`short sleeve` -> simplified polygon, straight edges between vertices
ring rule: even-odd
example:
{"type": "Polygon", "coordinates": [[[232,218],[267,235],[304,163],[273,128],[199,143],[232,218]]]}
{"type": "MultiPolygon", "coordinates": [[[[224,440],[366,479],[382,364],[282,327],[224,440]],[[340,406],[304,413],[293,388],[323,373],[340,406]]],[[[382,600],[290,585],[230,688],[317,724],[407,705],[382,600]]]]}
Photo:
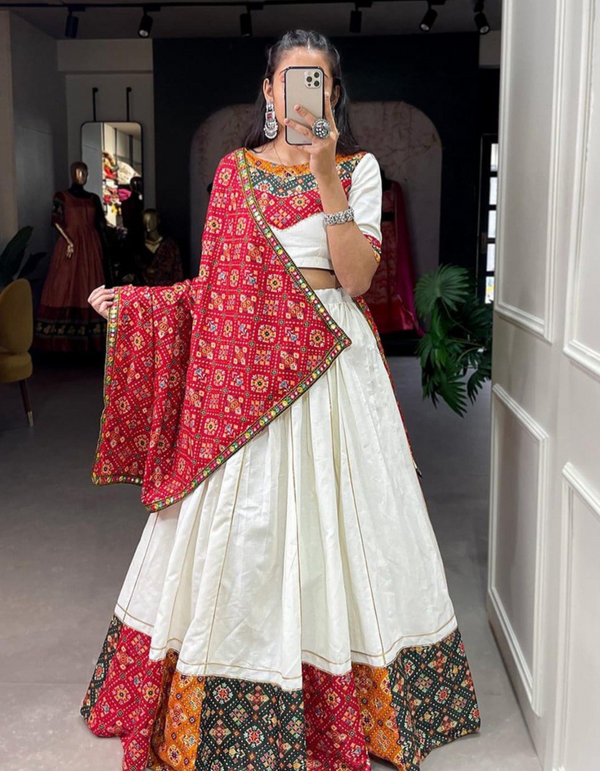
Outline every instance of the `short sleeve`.
{"type": "Polygon", "coordinates": [[[367,152],[358,163],[353,171],[351,184],[348,197],[348,204],[354,209],[354,220],[361,231],[371,243],[377,262],[381,261],[382,245],[381,221],[382,209],[382,179],[378,161],[372,153],[367,152]]]}

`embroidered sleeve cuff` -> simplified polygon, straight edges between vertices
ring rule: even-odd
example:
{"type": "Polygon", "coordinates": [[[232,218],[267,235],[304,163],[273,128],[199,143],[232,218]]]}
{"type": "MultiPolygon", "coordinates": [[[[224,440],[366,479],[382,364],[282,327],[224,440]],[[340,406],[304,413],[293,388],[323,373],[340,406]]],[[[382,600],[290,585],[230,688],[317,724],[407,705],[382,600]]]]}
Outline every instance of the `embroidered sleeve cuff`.
{"type": "Polygon", "coordinates": [[[376,261],[378,264],[381,260],[382,250],[381,241],[375,237],[367,233],[363,233],[370,243],[373,249],[376,261]]]}

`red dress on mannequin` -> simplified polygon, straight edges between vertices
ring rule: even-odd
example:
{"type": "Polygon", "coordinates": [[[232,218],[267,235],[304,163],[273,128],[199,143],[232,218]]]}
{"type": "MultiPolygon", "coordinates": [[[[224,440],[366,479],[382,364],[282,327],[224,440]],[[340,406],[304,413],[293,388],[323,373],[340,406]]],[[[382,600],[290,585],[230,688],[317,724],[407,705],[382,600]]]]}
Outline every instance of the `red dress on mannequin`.
{"type": "Polygon", "coordinates": [[[67,255],[67,242],[61,234],[55,245],[36,318],[34,348],[39,350],[72,353],[104,350],[107,324],[88,303],[88,298],[92,290],[105,282],[102,245],[98,229],[104,216],[97,196],[84,190],[82,185],[73,184],[69,190],[57,192],[54,197],[51,223],[60,225],[74,244],[72,256],[67,255]]]}
{"type": "Polygon", "coordinates": [[[380,333],[413,330],[420,336],[424,333],[419,324],[414,304],[414,294],[415,278],[404,198],[401,186],[397,181],[391,181],[390,186],[382,192],[382,256],[380,264],[373,278],[370,288],[364,297],[374,317],[380,333]],[[393,215],[386,218],[386,213],[393,215]]]}

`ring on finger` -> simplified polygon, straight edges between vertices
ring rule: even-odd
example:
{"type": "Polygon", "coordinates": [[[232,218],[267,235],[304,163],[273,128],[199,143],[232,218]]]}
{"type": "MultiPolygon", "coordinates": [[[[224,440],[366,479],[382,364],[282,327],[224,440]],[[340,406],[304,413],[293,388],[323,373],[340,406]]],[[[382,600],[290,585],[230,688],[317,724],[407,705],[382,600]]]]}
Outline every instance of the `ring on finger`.
{"type": "Polygon", "coordinates": [[[327,119],[323,118],[318,118],[312,125],[311,129],[313,134],[318,138],[325,139],[330,135],[331,131],[331,125],[327,119]]]}

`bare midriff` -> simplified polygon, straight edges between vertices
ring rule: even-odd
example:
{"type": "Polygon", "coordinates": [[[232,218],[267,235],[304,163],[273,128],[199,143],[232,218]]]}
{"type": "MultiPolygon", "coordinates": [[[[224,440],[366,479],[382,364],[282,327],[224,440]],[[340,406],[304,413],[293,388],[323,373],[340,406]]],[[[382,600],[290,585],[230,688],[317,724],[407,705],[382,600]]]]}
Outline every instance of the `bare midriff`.
{"type": "MultiPolygon", "coordinates": [[[[330,288],[335,288],[341,286],[333,270],[321,268],[302,268],[298,267],[298,269],[313,289],[330,288]]],[[[280,159],[273,154],[269,145],[273,143],[268,143],[249,152],[253,155],[266,160],[274,166],[283,169],[292,169],[306,171],[310,169],[309,163],[303,163],[288,165],[281,164],[280,159]],[[268,152],[263,152],[266,147],[268,152]]]]}
{"type": "Polygon", "coordinates": [[[313,289],[332,288],[341,286],[334,271],[322,268],[306,268],[298,268],[309,284],[313,289]]]}

